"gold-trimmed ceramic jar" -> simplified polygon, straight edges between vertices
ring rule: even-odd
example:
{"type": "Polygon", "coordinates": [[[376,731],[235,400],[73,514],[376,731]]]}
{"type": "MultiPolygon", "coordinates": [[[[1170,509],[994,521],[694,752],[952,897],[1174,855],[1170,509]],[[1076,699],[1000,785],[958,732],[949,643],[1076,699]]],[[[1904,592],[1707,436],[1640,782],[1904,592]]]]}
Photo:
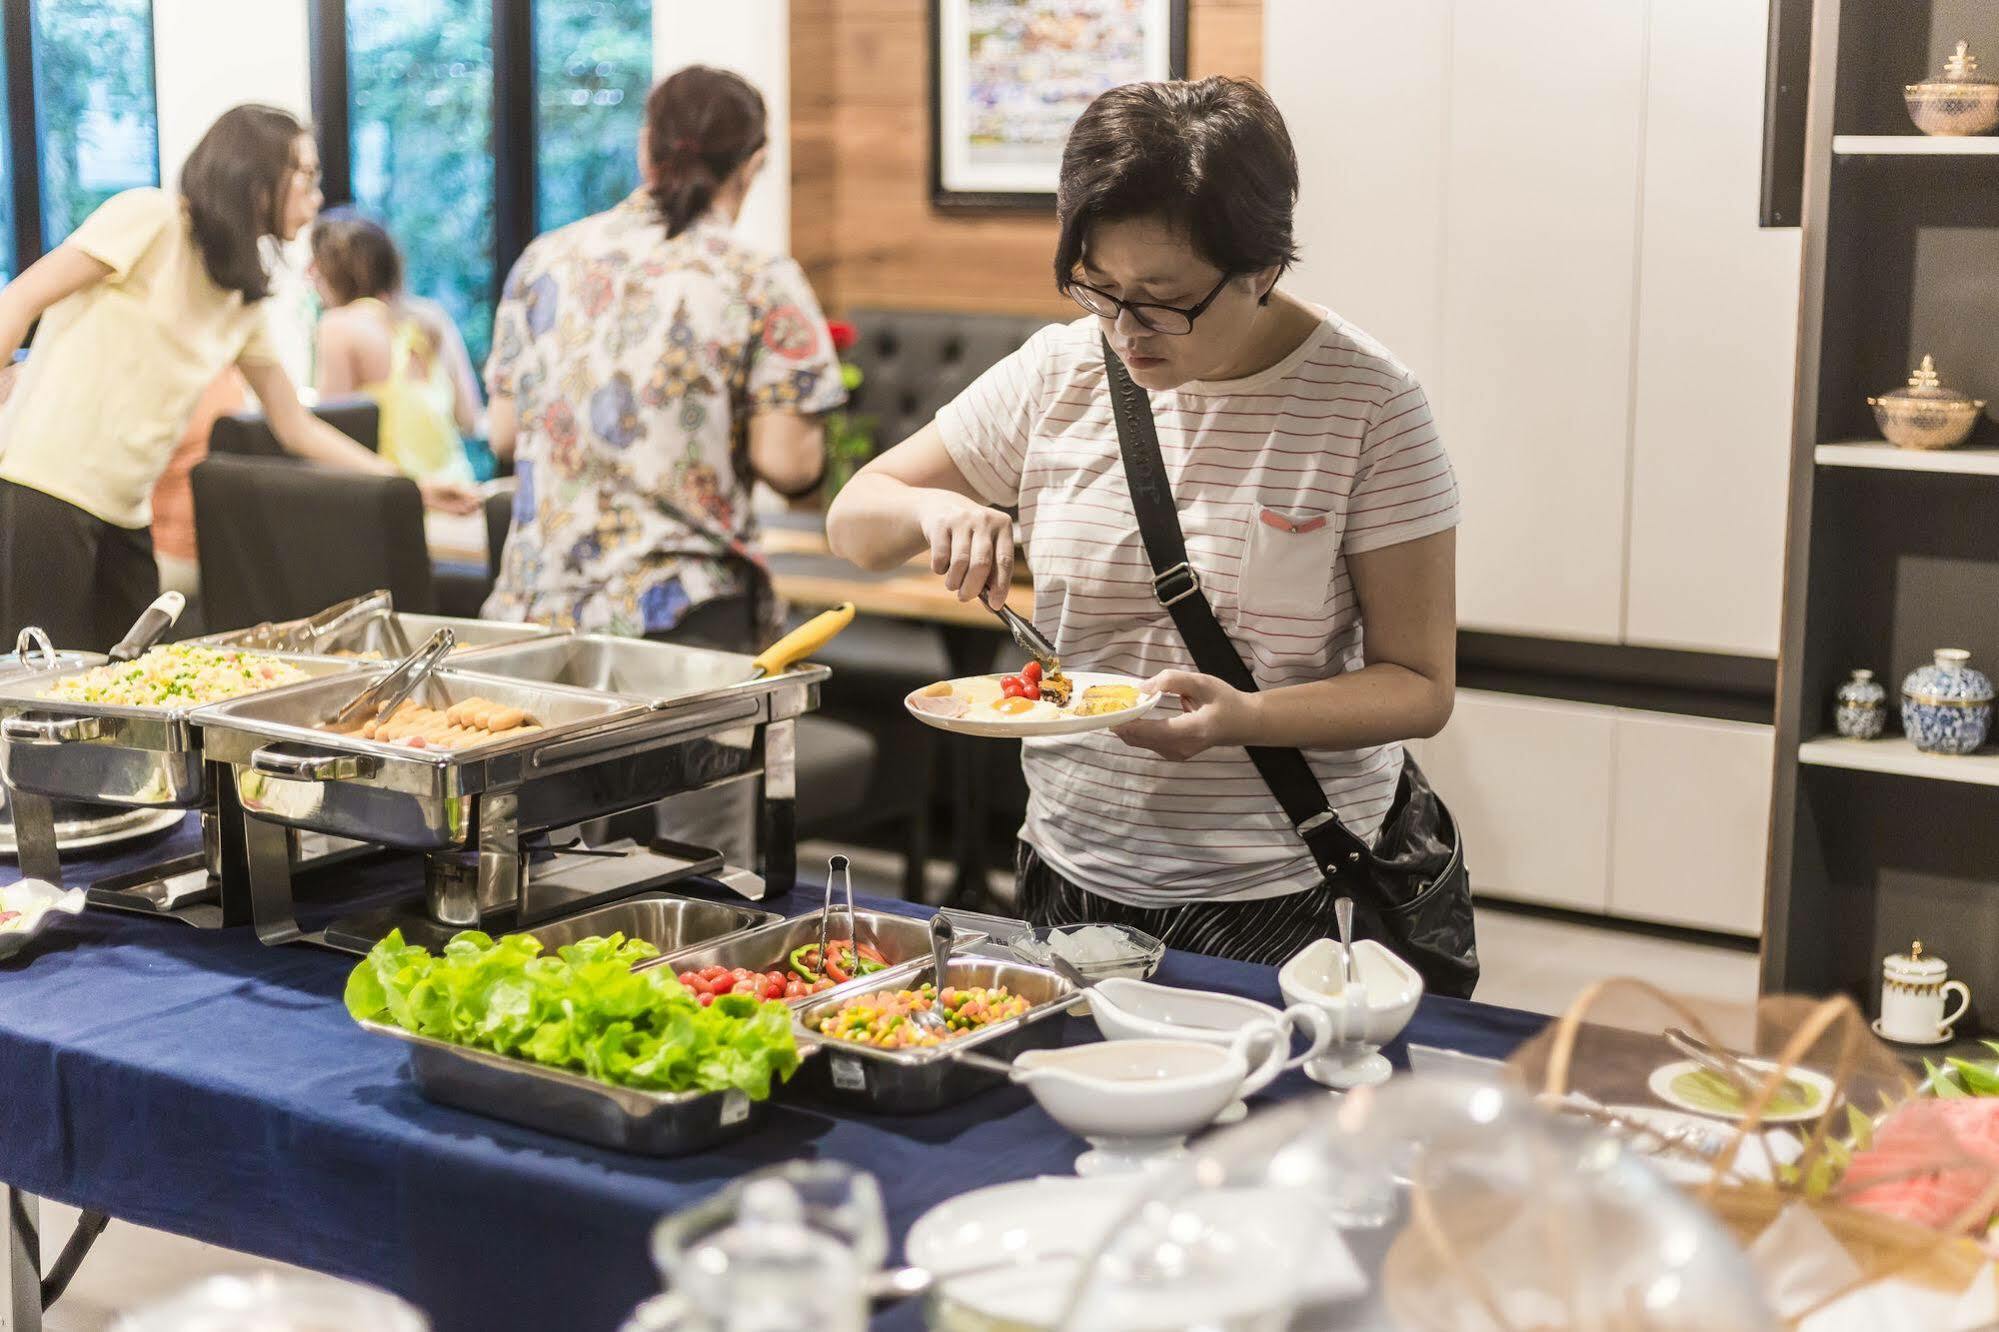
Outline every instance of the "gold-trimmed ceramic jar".
{"type": "Polygon", "coordinates": [[[1984,134],[1999,124],[1999,82],[1977,77],[1978,62],[1961,39],[1946,62],[1942,77],[1905,86],[1905,101],[1914,124],[1929,136],[1966,136],[1984,134]]]}
{"type": "Polygon", "coordinates": [[[1971,433],[1986,403],[1941,384],[1931,356],[1925,354],[1906,386],[1867,401],[1885,438],[1898,447],[1923,450],[1940,450],[1957,446],[1971,433]]]}

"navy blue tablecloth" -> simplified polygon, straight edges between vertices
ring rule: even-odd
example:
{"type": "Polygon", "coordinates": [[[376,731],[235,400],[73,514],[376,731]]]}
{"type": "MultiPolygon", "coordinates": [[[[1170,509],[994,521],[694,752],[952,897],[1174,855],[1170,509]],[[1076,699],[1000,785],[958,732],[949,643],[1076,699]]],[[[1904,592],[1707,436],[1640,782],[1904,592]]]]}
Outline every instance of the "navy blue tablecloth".
{"type": "MultiPolygon", "coordinates": [[[[945,1199],[983,1185],[1069,1170],[1081,1147],[1015,1087],[931,1115],[897,1119],[834,1112],[781,1096],[763,1133],[704,1155],[661,1162],[593,1148],[422,1101],[405,1076],[403,1047],[360,1031],[339,1001],[352,958],[305,947],[263,948],[247,930],[201,931],[176,923],[93,911],[61,921],[0,968],[0,1179],[36,1194],[222,1245],[381,1285],[421,1305],[439,1332],[514,1326],[608,1331],[657,1284],[646,1249],[652,1223],[747,1170],[799,1156],[842,1159],[880,1176],[897,1244],[920,1214],[945,1199]]],[[[1406,1036],[1420,1043],[1499,1058],[1537,1030],[1544,1018],[1473,1003],[1426,998],[1406,1036]]],[[[1279,1002],[1272,970],[1171,952],[1157,979],[1279,1002]]],[[[191,829],[70,869],[72,884],[193,848],[191,829]]],[[[1272,1085],[1272,1097],[1318,1092],[1295,1073],[1272,1085]]],[[[1063,1018],[1071,1042],[1095,1038],[1087,1022],[1063,1018]]],[[[358,865],[344,873],[363,884],[372,870],[358,865]]],[[[913,1310],[883,1322],[915,1327],[913,1310]]],[[[18,876],[0,861],[0,883],[18,876]]]]}

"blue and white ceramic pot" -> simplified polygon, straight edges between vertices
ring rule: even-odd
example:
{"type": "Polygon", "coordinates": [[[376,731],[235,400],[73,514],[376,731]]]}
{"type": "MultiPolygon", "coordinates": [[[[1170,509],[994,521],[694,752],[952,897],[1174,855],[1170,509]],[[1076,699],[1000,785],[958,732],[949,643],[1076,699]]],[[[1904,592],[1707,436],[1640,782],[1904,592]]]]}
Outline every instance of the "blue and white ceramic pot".
{"type": "Polygon", "coordinates": [[[1985,743],[1989,733],[1994,692],[1990,678],[1969,666],[1969,653],[1962,649],[1937,649],[1933,664],[1911,671],[1902,684],[1902,720],[1906,736],[1917,749],[1931,753],[1960,755],[1973,753],[1985,743]]]}
{"type": "Polygon", "coordinates": [[[1837,733],[1841,736],[1860,739],[1877,739],[1884,730],[1886,694],[1884,686],[1875,680],[1872,670],[1859,669],[1837,690],[1835,718],[1837,733]]]}

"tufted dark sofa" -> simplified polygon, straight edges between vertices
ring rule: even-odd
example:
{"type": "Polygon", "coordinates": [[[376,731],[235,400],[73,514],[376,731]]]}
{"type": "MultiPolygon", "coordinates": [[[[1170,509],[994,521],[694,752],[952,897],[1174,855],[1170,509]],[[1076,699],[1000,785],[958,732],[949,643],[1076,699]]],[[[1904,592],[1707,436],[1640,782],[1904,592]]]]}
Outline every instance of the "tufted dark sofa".
{"type": "MultiPolygon", "coordinates": [[[[878,448],[892,447],[928,423],[943,405],[1050,321],[1036,317],[861,309],[849,313],[858,337],[850,356],[864,376],[849,410],[875,419],[878,448]]],[[[822,698],[827,713],[873,732],[881,753],[871,807],[894,808],[921,794],[939,759],[933,733],[906,716],[901,700],[909,691],[951,673],[938,629],[926,624],[865,616],[816,655],[835,669],[822,698]]],[[[991,765],[984,777],[997,824],[1016,823],[1025,804],[1016,747],[993,742],[975,751],[991,765]]],[[[904,880],[912,896],[919,886],[914,872],[904,880]]],[[[995,649],[1004,641],[994,632],[995,649]]]]}
{"type": "Polygon", "coordinates": [[[876,418],[878,443],[884,449],[908,437],[934,417],[936,411],[992,365],[1013,351],[1050,321],[1038,317],[860,309],[850,313],[859,338],[849,357],[863,370],[864,379],[850,410],[876,418]]]}

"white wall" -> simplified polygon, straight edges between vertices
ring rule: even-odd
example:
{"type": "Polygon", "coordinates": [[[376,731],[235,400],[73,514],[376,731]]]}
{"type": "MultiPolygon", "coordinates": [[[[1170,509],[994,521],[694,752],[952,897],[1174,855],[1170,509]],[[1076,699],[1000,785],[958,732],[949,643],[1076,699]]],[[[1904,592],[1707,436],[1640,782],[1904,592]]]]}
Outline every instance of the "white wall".
{"type": "Polygon", "coordinates": [[[184,160],[211,123],[224,111],[242,102],[265,102],[307,117],[310,107],[306,0],[154,0],[154,28],[162,183],[173,185],[184,160]]]}
{"type": "Polygon", "coordinates": [[[1780,611],[1781,555],[1799,272],[1799,232],[1757,228],[1766,0],[1748,0],[1266,0],[1265,77],[1296,138],[1302,170],[1297,286],[1379,336],[1426,381],[1464,492],[1459,597],[1467,626],[1522,634],[1775,655],[1780,611]]]}
{"type": "Polygon", "coordinates": [[[750,244],[780,253],[789,249],[789,6],[786,0],[654,0],[655,81],[691,64],[705,64],[735,70],[759,88],[766,99],[770,155],[766,169],[747,197],[736,231],[750,244]]]}

